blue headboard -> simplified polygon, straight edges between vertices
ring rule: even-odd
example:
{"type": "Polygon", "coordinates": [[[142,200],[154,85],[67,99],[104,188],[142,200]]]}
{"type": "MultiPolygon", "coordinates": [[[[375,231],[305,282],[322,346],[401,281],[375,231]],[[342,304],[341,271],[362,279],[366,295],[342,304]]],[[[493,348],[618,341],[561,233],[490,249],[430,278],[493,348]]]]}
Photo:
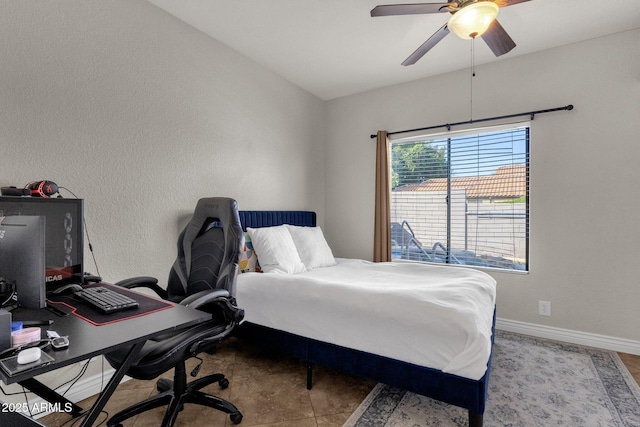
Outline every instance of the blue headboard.
{"type": "Polygon", "coordinates": [[[246,227],[256,228],[283,225],[281,224],[288,224],[300,226],[316,226],[316,213],[311,211],[239,211],[239,216],[243,231],[246,231],[246,227]]]}

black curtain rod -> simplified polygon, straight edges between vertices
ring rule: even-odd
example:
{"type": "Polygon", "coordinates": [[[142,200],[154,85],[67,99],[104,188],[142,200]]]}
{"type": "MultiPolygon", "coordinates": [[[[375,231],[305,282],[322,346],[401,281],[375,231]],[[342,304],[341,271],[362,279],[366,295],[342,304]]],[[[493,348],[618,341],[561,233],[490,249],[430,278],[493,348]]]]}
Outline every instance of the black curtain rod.
{"type": "MultiPolygon", "coordinates": [[[[569,111],[573,109],[573,105],[569,104],[567,106],[549,109],[528,112],[508,115],[466,121],[427,127],[405,130],[392,132],[388,132],[387,135],[391,135],[421,131],[445,127],[449,130],[454,126],[497,120],[525,116],[530,116],[533,121],[535,114],[539,114],[552,112],[565,110],[569,111]]],[[[373,134],[369,136],[373,139],[377,138],[377,135],[373,134]]]]}

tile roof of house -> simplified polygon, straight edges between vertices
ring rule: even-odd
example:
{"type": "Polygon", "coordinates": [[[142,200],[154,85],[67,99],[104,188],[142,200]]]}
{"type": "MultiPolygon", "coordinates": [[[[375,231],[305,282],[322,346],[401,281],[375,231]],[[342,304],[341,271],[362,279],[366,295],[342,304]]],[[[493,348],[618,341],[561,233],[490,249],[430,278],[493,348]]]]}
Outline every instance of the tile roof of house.
{"type": "MultiPolygon", "coordinates": [[[[496,171],[494,175],[470,177],[455,177],[451,179],[452,189],[466,189],[468,198],[514,198],[526,195],[527,171],[525,164],[501,166],[496,171]]],[[[408,184],[397,188],[393,191],[447,191],[447,178],[433,178],[417,184],[408,184]]]]}

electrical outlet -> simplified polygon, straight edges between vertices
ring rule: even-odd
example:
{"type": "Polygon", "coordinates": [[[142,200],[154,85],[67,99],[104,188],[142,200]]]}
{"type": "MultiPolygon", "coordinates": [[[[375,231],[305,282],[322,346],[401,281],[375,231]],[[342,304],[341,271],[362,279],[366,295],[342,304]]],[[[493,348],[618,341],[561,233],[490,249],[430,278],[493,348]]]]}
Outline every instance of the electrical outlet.
{"type": "Polygon", "coordinates": [[[546,316],[551,316],[551,303],[547,301],[539,301],[539,315],[546,316]]]}

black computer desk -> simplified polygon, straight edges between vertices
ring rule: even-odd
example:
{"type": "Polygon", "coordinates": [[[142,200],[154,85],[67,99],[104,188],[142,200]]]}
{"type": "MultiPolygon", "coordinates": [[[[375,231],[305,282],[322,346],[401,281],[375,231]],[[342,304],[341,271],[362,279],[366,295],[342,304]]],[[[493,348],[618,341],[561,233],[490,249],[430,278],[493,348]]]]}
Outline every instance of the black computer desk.
{"type": "MultiPolygon", "coordinates": [[[[209,320],[211,315],[202,311],[190,309],[179,305],[159,311],[101,326],[96,326],[72,314],[61,316],[56,315],[47,309],[36,310],[19,308],[12,312],[12,320],[54,320],[51,326],[42,326],[43,334],[48,329],[56,331],[60,335],[69,337],[70,344],[67,349],[56,351],[50,348],[45,351],[56,360],[52,363],[8,377],[0,368],[0,379],[6,384],[18,383],[52,403],[60,403],[62,408],[72,404],[72,415],[78,414],[82,409],[34,378],[35,376],[97,356],[101,355],[122,347],[131,347],[127,360],[113,375],[82,422],[81,426],[91,426],[116,388],[147,339],[171,330],[182,328],[209,320]]],[[[0,412],[0,424],[4,425],[3,414],[0,412]]]]}

